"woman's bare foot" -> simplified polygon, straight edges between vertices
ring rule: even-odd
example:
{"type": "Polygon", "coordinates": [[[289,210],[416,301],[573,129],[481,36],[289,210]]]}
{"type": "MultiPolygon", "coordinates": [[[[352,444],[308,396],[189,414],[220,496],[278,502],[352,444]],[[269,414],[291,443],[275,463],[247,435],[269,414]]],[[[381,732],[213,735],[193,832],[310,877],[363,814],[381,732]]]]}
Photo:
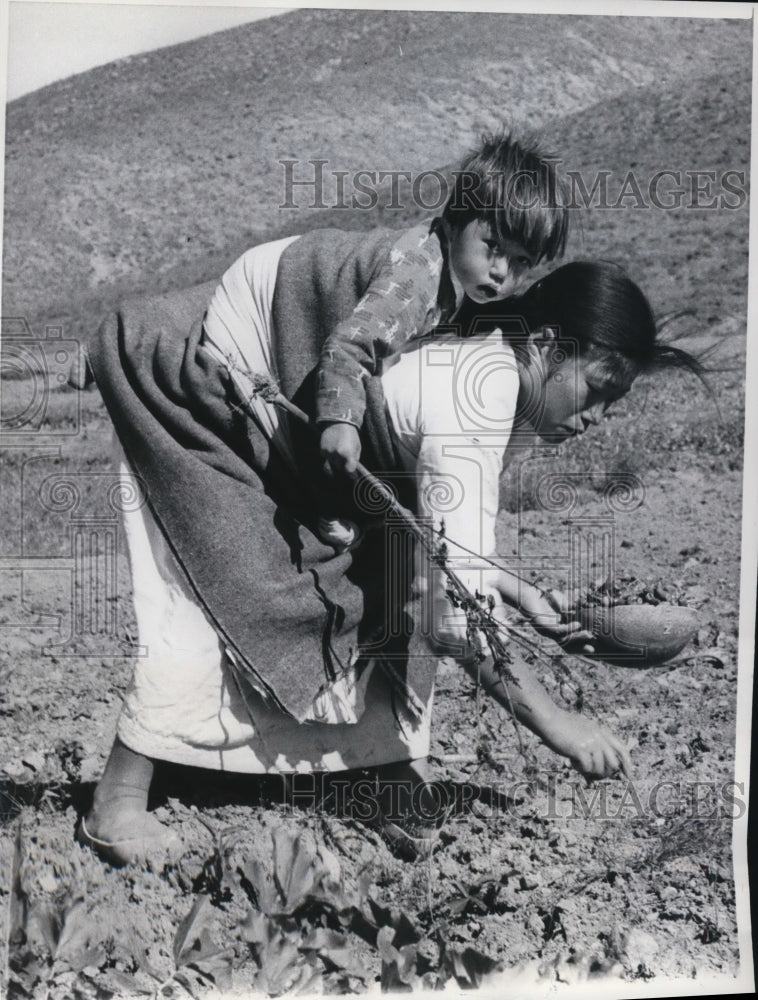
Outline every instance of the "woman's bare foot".
{"type": "Polygon", "coordinates": [[[175,860],[181,854],[182,846],[180,838],[171,830],[158,821],[152,814],[145,811],[131,811],[121,803],[114,802],[112,811],[102,825],[88,816],[81,819],[76,835],[78,843],[93,850],[104,860],[116,866],[139,863],[175,860]]]}
{"type": "Polygon", "coordinates": [[[435,780],[427,758],[420,758],[415,760],[384,765],[376,769],[377,797],[381,813],[380,829],[383,837],[397,854],[409,860],[421,860],[430,856],[439,842],[439,827],[445,815],[439,797],[435,792],[435,780]]]}
{"type": "Polygon", "coordinates": [[[147,812],[147,801],[154,768],[152,760],[126,747],[117,737],[102,777],[95,791],[91,810],[81,821],[77,833],[79,843],[92,849],[102,858],[115,865],[120,865],[162,858],[172,858],[180,854],[181,844],[179,837],[147,812]]]}

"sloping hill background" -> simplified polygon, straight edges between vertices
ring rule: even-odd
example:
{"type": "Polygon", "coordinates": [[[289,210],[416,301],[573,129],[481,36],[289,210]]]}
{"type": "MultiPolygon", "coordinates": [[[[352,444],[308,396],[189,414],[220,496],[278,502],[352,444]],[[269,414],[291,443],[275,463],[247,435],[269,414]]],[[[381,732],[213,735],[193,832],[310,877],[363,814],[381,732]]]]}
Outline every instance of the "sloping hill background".
{"type": "MultiPolygon", "coordinates": [[[[298,159],[297,177],[308,176],[308,159],[321,158],[334,170],[385,169],[418,171],[454,162],[481,130],[512,118],[545,128],[547,139],[571,170],[611,169],[621,177],[631,166],[647,177],[657,170],[745,166],[749,131],[750,27],[748,22],[637,18],[323,11],[296,12],[99,68],[11,102],[7,117],[3,316],[25,316],[34,326],[52,318],[67,321],[74,336],[122,293],[190,283],[217,275],[244,247],[268,237],[328,224],[344,226],[402,225],[413,211],[284,211],[282,158],[298,159]]],[[[572,252],[628,258],[654,299],[667,306],[671,297],[687,300],[701,276],[696,267],[658,294],[657,283],[673,274],[677,259],[693,252],[708,270],[714,243],[725,229],[734,252],[721,277],[743,288],[748,213],[711,213],[694,228],[715,226],[714,239],[692,238],[693,211],[582,212],[585,240],[573,242],[572,252]]],[[[296,202],[307,205],[307,192],[299,191],[296,202]]]]}

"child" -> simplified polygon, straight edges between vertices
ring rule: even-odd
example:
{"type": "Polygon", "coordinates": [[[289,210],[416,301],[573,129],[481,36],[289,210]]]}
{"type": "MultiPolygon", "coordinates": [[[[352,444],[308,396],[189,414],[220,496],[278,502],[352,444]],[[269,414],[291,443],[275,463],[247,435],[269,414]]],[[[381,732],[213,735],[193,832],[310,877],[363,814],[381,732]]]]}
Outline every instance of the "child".
{"type": "MultiPolygon", "coordinates": [[[[537,436],[553,443],[577,435],[596,423],[607,406],[626,392],[639,374],[673,365],[700,372],[698,363],[684,352],[657,343],[654,319],[642,292],[616,267],[598,264],[569,264],[538,282],[523,298],[500,306],[483,338],[449,338],[447,364],[427,364],[440,342],[428,340],[402,355],[381,378],[389,426],[400,465],[416,477],[417,513],[439,524],[441,491],[457,480],[463,489],[444,509],[450,555],[467,585],[518,607],[536,627],[560,641],[587,638],[568,618],[566,597],[554,592],[550,600],[537,588],[510,573],[456,554],[458,543],[486,556],[493,555],[498,478],[508,438],[537,436]],[[483,380],[472,428],[457,408],[469,361],[477,362],[481,350],[497,365],[498,377],[483,380]],[[528,350],[517,353],[500,332],[500,317],[522,315],[532,333],[528,350]],[[559,345],[573,342],[579,355],[554,354],[556,336],[559,345]],[[477,416],[490,421],[488,434],[477,429],[477,416]]],[[[175,554],[173,537],[165,538],[150,506],[125,511],[140,642],[149,652],[138,664],[118,726],[118,736],[78,838],[119,864],[170,844],[170,834],[146,810],[155,759],[250,773],[329,771],[396,765],[422,782],[430,740],[431,689],[420,717],[409,717],[382,671],[373,670],[362,715],[355,704],[356,679],[349,672],[318,696],[307,724],[301,724],[252,691],[243,698],[232,678],[228,632],[216,628],[201,590],[189,589],[175,554]]],[[[628,751],[617,738],[592,721],[556,707],[515,648],[508,681],[500,678],[490,659],[477,664],[467,644],[466,623],[447,601],[443,573],[430,563],[418,567],[431,595],[434,614],[432,641],[438,650],[455,652],[466,669],[548,745],[588,777],[607,777],[630,768],[628,751]]],[[[259,567],[241,557],[221,568],[234,586],[249,594],[259,567]]],[[[91,361],[106,402],[113,396],[105,351],[110,342],[105,334],[91,361]]],[[[266,565],[268,586],[296,579],[290,558],[266,565]]],[[[199,427],[206,450],[217,430],[208,422],[199,427]]],[[[210,511],[220,509],[213,491],[199,498],[210,511]]],[[[359,563],[344,555],[331,561],[352,571],[359,563]]],[[[195,452],[194,440],[189,429],[180,446],[195,452]]],[[[321,560],[320,587],[329,573],[329,560],[321,560]]],[[[250,552],[266,543],[263,526],[250,552]]],[[[320,649],[324,636],[318,627],[311,642],[320,649]]],[[[123,364],[123,345],[115,344],[112,353],[123,364]]],[[[262,494],[250,490],[251,502],[266,503],[262,494]]],[[[150,410],[160,413],[158,396],[153,392],[150,410]]],[[[373,571],[379,578],[387,569],[379,559],[373,571]]],[[[265,509],[261,525],[276,530],[265,509]]],[[[179,390],[171,389],[170,402],[173,414],[179,390]]],[[[151,375],[156,353],[146,354],[151,375]]],[[[130,425],[121,421],[119,433],[125,435],[130,425]]],[[[131,368],[130,383],[140,373],[131,368]]],[[[428,669],[418,660],[413,669],[428,669]]]]}
{"type": "MultiPolygon", "coordinates": [[[[267,357],[243,359],[247,367],[257,371],[261,361],[271,364],[270,344],[280,338],[285,326],[293,329],[291,349],[297,350],[296,337],[307,326],[316,327],[322,346],[317,382],[315,417],[321,429],[320,446],[326,472],[354,472],[361,450],[359,432],[365,414],[365,378],[378,373],[381,360],[401,351],[409,340],[422,337],[452,320],[465,299],[481,304],[513,296],[534,264],[562,255],[568,231],[568,210],[560,203],[564,193],[551,160],[534,141],[502,133],[483,137],[480,147],[463,160],[441,217],[401,232],[345,233],[323,230],[251,249],[228,270],[212,298],[205,320],[206,339],[227,356],[255,330],[267,357]],[[289,298],[299,302],[298,311],[286,311],[289,298]],[[261,304],[270,298],[273,304],[270,316],[261,304]],[[349,295],[340,289],[349,274],[349,295]],[[344,314],[340,314],[340,296],[346,300],[344,314]]],[[[321,518],[321,536],[342,548],[351,538],[337,520],[321,518]]]]}
{"type": "Polygon", "coordinates": [[[551,162],[535,143],[503,134],[483,137],[481,146],[462,161],[441,218],[414,228],[398,237],[383,268],[368,288],[352,315],[335,329],[325,342],[321,358],[316,418],[322,426],[321,453],[331,468],[353,472],[360,453],[359,429],[364,409],[363,378],[376,373],[379,359],[400,351],[409,339],[424,336],[437,326],[451,322],[465,297],[478,304],[505,299],[515,294],[531,268],[544,258],[550,261],[563,253],[568,229],[568,210],[556,199],[556,191],[561,191],[551,162]]]}

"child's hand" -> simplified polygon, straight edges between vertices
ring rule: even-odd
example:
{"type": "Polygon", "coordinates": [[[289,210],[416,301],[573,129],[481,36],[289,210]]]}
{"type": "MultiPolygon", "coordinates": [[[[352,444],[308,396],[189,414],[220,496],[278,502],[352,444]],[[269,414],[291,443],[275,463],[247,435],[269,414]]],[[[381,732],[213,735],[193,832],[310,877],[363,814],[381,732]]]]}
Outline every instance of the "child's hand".
{"type": "Polygon", "coordinates": [[[327,424],[321,433],[320,444],[321,455],[324,461],[324,467],[327,474],[345,473],[350,474],[355,473],[361,450],[361,445],[358,430],[353,424],[339,422],[327,424]]]}
{"type": "Polygon", "coordinates": [[[631,760],[626,746],[615,736],[583,716],[561,711],[551,725],[549,731],[543,734],[546,743],[556,752],[569,758],[573,767],[587,778],[600,779],[623,774],[627,779],[631,779],[631,760]]]}

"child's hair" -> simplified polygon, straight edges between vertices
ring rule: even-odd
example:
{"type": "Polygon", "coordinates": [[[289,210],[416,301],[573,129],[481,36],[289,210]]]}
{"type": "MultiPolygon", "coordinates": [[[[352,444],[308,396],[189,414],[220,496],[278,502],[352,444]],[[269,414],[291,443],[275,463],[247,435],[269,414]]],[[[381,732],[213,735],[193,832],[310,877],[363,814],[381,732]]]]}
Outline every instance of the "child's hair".
{"type": "Polygon", "coordinates": [[[453,189],[441,216],[453,227],[461,229],[476,218],[486,222],[500,238],[510,238],[524,246],[538,261],[544,258],[550,261],[563,254],[568,234],[569,222],[567,185],[557,175],[555,167],[557,159],[544,151],[534,136],[517,137],[503,131],[483,135],[479,146],[463,159],[454,173],[453,189]]]}
{"type": "Polygon", "coordinates": [[[513,310],[522,318],[531,333],[547,328],[554,329],[558,340],[575,344],[580,357],[595,352],[614,376],[628,385],[639,374],[671,368],[687,369],[704,381],[705,369],[701,362],[687,351],[658,340],[659,331],[650,305],[645,295],[620,266],[607,262],[580,261],[563,265],[530,286],[524,294],[511,302],[513,310]]]}

